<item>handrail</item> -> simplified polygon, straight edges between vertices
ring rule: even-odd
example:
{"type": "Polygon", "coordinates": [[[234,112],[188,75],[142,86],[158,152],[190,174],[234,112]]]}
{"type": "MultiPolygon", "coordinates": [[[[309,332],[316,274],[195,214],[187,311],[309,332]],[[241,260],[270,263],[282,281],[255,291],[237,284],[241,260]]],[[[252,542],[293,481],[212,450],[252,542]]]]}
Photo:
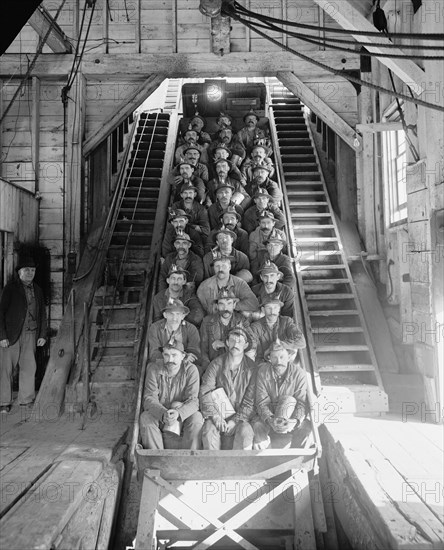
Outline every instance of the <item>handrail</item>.
{"type": "MultiPolygon", "coordinates": [[[[112,236],[123,197],[126,189],[125,180],[128,158],[132,149],[135,138],[136,130],[138,122],[138,116],[135,116],[131,127],[128,141],[123,155],[118,178],[116,184],[115,190],[106,219],[103,225],[99,241],[95,250],[95,254],[86,272],[78,276],[73,278],[73,284],[78,283],[89,275],[93,270],[99,259],[99,265],[96,270],[96,275],[92,283],[92,287],[87,304],[87,310],[90,310],[95,291],[102,273],[103,266],[106,260],[106,256],[112,236]]],[[[80,319],[80,336],[83,332],[85,324],[85,311],[80,319]]],[[[73,358],[75,358],[80,341],[79,337],[73,353],[73,358]]],[[[74,381],[78,381],[78,376],[74,381]]]]}
{"type": "Polygon", "coordinates": [[[147,275],[144,290],[142,294],[142,313],[139,324],[143,331],[139,338],[138,361],[137,369],[138,383],[137,395],[132,434],[129,452],[129,459],[131,463],[135,461],[135,449],[139,435],[139,417],[141,413],[143,393],[148,362],[148,332],[147,327],[150,325],[153,313],[153,299],[156,289],[158,274],[160,267],[161,248],[167,216],[167,208],[170,197],[170,188],[167,177],[174,161],[174,156],[178,127],[178,112],[173,112],[170,116],[166,148],[161,179],[161,183],[151,245],[150,257],[147,267],[147,275]]]}
{"type": "Polygon", "coordinates": [[[135,138],[135,131],[138,121],[138,115],[135,115],[133,123],[130,132],[130,134],[121,163],[120,170],[112,200],[106,219],[102,227],[102,231],[99,243],[97,246],[96,253],[86,273],[73,277],[73,283],[77,282],[87,276],[92,270],[100,253],[103,249],[107,250],[107,246],[103,245],[111,229],[116,224],[112,224],[113,217],[115,217],[117,204],[121,204],[122,199],[125,188],[123,185],[128,157],[132,149],[135,138]]]}
{"type": "MultiPolygon", "coordinates": [[[[283,184],[285,177],[283,171],[275,120],[272,105],[268,105],[268,109],[269,127],[275,158],[277,182],[282,192],[283,198],[283,208],[287,222],[285,225],[285,231],[289,245],[288,252],[293,265],[293,270],[297,283],[297,292],[294,293],[294,306],[297,319],[302,324],[305,334],[308,334],[307,326],[302,311],[301,303],[302,297],[300,293],[300,286],[295,263],[296,261],[296,242],[294,235],[289,226],[291,222],[291,214],[285,186],[283,184]]],[[[318,450],[318,458],[322,453],[322,446],[318,429],[318,420],[315,409],[315,397],[314,388],[316,387],[313,380],[313,371],[310,360],[308,356],[307,349],[299,350],[299,355],[302,366],[306,373],[308,385],[307,398],[310,410],[310,417],[314,442],[318,450]]]]}

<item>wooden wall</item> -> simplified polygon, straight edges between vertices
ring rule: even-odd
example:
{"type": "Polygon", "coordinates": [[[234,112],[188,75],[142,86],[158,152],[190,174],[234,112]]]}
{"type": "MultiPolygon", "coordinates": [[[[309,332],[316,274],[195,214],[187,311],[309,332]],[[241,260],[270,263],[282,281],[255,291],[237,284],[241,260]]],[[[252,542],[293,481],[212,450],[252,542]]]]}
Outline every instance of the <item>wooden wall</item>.
{"type": "MultiPolygon", "coordinates": [[[[399,319],[394,325],[393,337],[406,351],[409,357],[403,365],[404,372],[409,372],[412,363],[424,377],[429,407],[437,403],[435,387],[438,383],[438,370],[441,369],[441,386],[444,379],[442,363],[438,366],[437,350],[443,343],[442,306],[434,297],[443,295],[434,287],[442,285],[442,279],[433,275],[437,264],[441,264],[442,271],[443,252],[436,227],[431,223],[435,215],[444,208],[443,180],[444,176],[444,117],[442,112],[406,103],[405,108],[405,119],[410,128],[409,135],[420,159],[416,160],[407,147],[407,185],[408,218],[404,223],[391,226],[386,218],[384,204],[388,197],[380,170],[382,153],[376,138],[373,158],[378,160],[375,164],[375,170],[358,181],[360,192],[361,233],[367,241],[367,248],[377,245],[379,253],[387,259],[380,264],[379,279],[386,284],[391,305],[399,307],[399,319]],[[372,187],[374,194],[365,193],[365,187],[372,187]],[[373,201],[377,206],[376,216],[373,215],[373,201]],[[369,213],[368,219],[362,219],[363,212],[369,213]]],[[[395,29],[399,32],[442,33],[442,19],[436,12],[436,3],[424,0],[421,7],[414,16],[409,2],[399,3],[395,29]]],[[[442,62],[425,60],[418,63],[424,70],[424,92],[420,97],[426,101],[444,105],[443,95],[444,69],[442,62]]],[[[378,122],[393,99],[386,94],[380,94],[377,103],[374,93],[370,93],[371,120],[378,122]]],[[[390,78],[386,67],[373,60],[372,81],[391,89],[390,78]]],[[[394,3],[389,1],[385,6],[390,25],[394,25],[394,3]]],[[[395,84],[398,91],[409,94],[407,87],[395,75],[395,84]]]]}
{"type": "Polygon", "coordinates": [[[0,231],[5,233],[5,238],[3,243],[6,249],[2,251],[2,259],[4,271],[3,275],[5,283],[13,273],[14,266],[14,249],[18,244],[36,245],[38,241],[38,201],[32,193],[21,188],[11,183],[0,177],[0,231]]]}

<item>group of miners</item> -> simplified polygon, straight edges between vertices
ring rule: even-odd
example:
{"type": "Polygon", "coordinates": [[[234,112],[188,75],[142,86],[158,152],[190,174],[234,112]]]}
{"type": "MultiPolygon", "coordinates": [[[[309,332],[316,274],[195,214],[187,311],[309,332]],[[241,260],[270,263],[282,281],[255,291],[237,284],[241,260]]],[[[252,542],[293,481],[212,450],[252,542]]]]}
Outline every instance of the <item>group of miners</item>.
{"type": "Polygon", "coordinates": [[[182,133],[175,155],[176,164],[169,177],[173,198],[162,246],[162,259],[158,289],[153,305],[153,321],[148,331],[149,355],[140,421],[142,447],[150,449],[264,449],[270,446],[299,446],[310,432],[306,416],[307,388],[306,373],[298,363],[298,350],[305,347],[305,338],[295,319],[294,303],[295,279],[284,230],[285,220],[282,210],[282,192],[273,177],[272,147],[266,129],[258,126],[261,116],[250,110],[243,118],[244,127],[234,133],[232,117],[222,112],[217,119],[217,131],[211,135],[205,131],[206,120],[196,113],[182,133]]]}

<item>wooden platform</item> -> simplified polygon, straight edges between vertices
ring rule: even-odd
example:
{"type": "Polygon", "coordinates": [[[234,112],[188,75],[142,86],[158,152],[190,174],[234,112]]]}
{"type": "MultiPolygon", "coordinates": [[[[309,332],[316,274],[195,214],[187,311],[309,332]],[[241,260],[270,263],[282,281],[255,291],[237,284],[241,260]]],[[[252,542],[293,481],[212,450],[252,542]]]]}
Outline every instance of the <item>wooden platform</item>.
{"type": "Polygon", "coordinates": [[[135,548],[142,550],[167,546],[177,548],[191,547],[201,550],[208,548],[243,548],[249,550],[273,550],[293,548],[315,550],[316,546],[308,472],[313,469],[313,461],[316,455],[316,448],[303,449],[279,449],[260,451],[169,451],[138,450],[136,454],[137,468],[143,479],[142,493],[135,548]]]}
{"type": "Polygon", "coordinates": [[[328,468],[328,485],[331,503],[353,548],[360,549],[444,549],[444,496],[443,492],[444,460],[444,431],[442,426],[431,424],[408,418],[405,423],[400,416],[391,415],[369,418],[338,415],[335,419],[325,424],[320,430],[323,447],[322,465],[328,468]]]}
{"type": "Polygon", "coordinates": [[[15,405],[9,415],[0,414],[0,491],[0,548],[82,548],[108,547],[123,471],[122,455],[126,448],[126,438],[129,425],[128,418],[122,415],[99,415],[87,422],[85,430],[80,430],[80,415],[68,415],[58,418],[50,408],[34,414],[15,405]]]}

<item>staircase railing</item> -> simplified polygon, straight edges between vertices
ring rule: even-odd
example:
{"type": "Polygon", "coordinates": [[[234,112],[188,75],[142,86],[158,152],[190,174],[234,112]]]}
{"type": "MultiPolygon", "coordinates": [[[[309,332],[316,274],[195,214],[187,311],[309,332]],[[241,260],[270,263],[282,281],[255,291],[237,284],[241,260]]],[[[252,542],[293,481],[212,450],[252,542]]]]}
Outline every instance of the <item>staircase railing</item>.
{"type": "Polygon", "coordinates": [[[168,175],[173,164],[179,120],[177,112],[173,112],[170,117],[167,140],[161,179],[161,186],[159,194],[154,226],[154,230],[151,243],[150,256],[147,266],[147,273],[142,298],[141,316],[138,323],[141,331],[137,353],[138,358],[136,379],[138,383],[136,404],[130,450],[130,461],[134,462],[134,452],[139,436],[139,418],[142,408],[142,403],[148,357],[148,328],[152,320],[153,310],[152,302],[156,291],[158,272],[160,268],[161,248],[167,217],[167,210],[170,198],[170,187],[168,183],[168,175]]]}
{"type": "MultiPolygon", "coordinates": [[[[287,222],[284,229],[285,230],[288,246],[288,254],[292,262],[294,275],[296,276],[296,269],[295,265],[297,253],[297,244],[294,237],[293,232],[289,226],[291,223],[291,214],[285,187],[285,178],[283,173],[282,164],[276,127],[272,105],[269,105],[268,109],[269,127],[275,161],[276,173],[276,178],[283,195],[283,202],[282,206],[287,222]]],[[[318,457],[320,457],[322,452],[322,446],[318,430],[319,416],[315,399],[320,390],[315,383],[313,368],[311,360],[306,347],[298,352],[301,365],[307,374],[308,388],[308,403],[310,410],[310,416],[314,441],[318,450],[318,457]]],[[[294,294],[294,306],[296,321],[302,326],[304,333],[308,339],[311,335],[306,324],[304,316],[302,312],[302,297],[300,293],[301,286],[298,280],[297,290],[294,294]]]]}
{"type": "Polygon", "coordinates": [[[34,405],[33,414],[39,417],[44,416],[47,408],[51,407],[51,414],[60,414],[64,400],[65,390],[68,379],[71,374],[71,383],[77,382],[80,377],[81,365],[76,365],[76,359],[83,351],[84,306],[86,302],[88,312],[92,303],[96,289],[100,282],[108,248],[115,224],[122,195],[124,191],[125,173],[128,157],[133,144],[137,121],[136,117],[131,128],[112,202],[105,221],[100,228],[95,228],[91,230],[75,276],[73,280],[73,286],[74,292],[70,293],[63,318],[52,350],[41,386],[34,405]],[[71,372],[74,365],[75,369],[71,372]]]}

